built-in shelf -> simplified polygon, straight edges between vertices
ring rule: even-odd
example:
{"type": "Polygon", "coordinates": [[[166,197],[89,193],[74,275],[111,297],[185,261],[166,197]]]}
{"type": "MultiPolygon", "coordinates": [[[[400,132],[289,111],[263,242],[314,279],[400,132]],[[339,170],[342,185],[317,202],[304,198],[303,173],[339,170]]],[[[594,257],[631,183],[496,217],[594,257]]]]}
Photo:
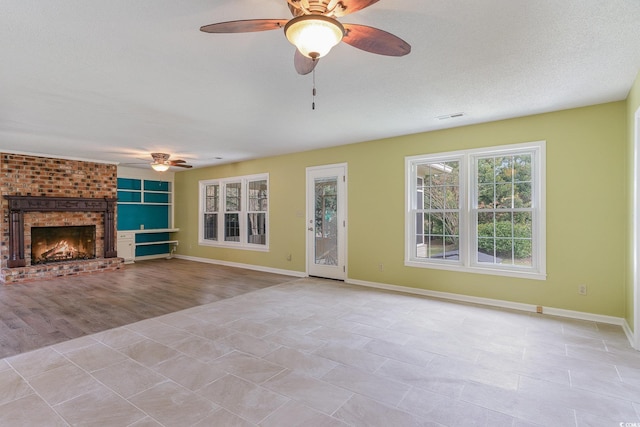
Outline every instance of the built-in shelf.
{"type": "Polygon", "coordinates": [[[173,183],[169,181],[132,177],[118,177],[118,247],[122,249],[121,256],[131,263],[135,259],[144,259],[172,255],[179,241],[173,239],[170,233],[179,232],[178,228],[172,228],[173,194],[173,183]]]}
{"type": "Polygon", "coordinates": [[[177,232],[181,230],[178,228],[164,228],[162,229],[145,229],[123,230],[117,230],[120,232],[125,232],[135,234],[151,234],[156,233],[177,232]]]}
{"type": "MultiPolygon", "coordinates": [[[[143,247],[147,247],[163,245],[167,245],[168,251],[164,250],[160,253],[171,255],[173,251],[170,246],[178,246],[179,242],[178,240],[167,239],[168,233],[180,231],[178,228],[164,228],[160,229],[150,229],[128,230],[118,230],[118,248],[119,256],[125,259],[125,263],[133,263],[136,257],[136,248],[143,247]],[[151,236],[155,234],[161,234],[160,240],[153,240],[153,236],[148,240],[137,241],[136,236],[151,236]]],[[[144,254],[140,256],[149,256],[149,254],[144,254]]]]}
{"type": "MultiPolygon", "coordinates": [[[[120,230],[120,232],[130,233],[133,235],[147,234],[176,232],[179,231],[179,228],[166,228],[164,229],[153,229],[131,230],[120,230]]],[[[162,244],[171,244],[178,245],[179,240],[153,240],[155,241],[136,242],[134,246],[146,246],[162,244]]]]}
{"type": "Polygon", "coordinates": [[[134,244],[137,246],[145,246],[161,244],[171,244],[178,245],[179,241],[177,240],[166,240],[164,241],[142,242],[134,244]]]}

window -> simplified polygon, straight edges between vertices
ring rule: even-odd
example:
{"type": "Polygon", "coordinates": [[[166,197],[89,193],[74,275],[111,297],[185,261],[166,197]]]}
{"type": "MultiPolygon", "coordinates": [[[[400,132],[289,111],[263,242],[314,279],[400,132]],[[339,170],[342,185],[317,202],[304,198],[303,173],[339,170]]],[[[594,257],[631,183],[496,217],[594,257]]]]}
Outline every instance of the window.
{"type": "Polygon", "coordinates": [[[266,231],[267,229],[266,222],[268,202],[267,194],[267,180],[260,180],[250,181],[248,185],[248,197],[247,220],[247,234],[249,243],[262,245],[266,244],[266,231]]]}
{"type": "Polygon", "coordinates": [[[268,250],[268,174],[214,180],[200,181],[200,234],[199,244],[213,246],[221,246],[264,250],[268,250]]]}
{"type": "Polygon", "coordinates": [[[209,185],[205,185],[205,199],[204,222],[204,239],[213,241],[217,240],[218,232],[218,215],[220,198],[219,194],[220,190],[219,184],[211,184],[209,185]]]}
{"type": "Polygon", "coordinates": [[[406,158],[406,181],[407,207],[405,265],[419,267],[435,268],[540,279],[545,279],[545,247],[544,168],[545,142],[537,142],[489,148],[411,157],[406,158]]]}

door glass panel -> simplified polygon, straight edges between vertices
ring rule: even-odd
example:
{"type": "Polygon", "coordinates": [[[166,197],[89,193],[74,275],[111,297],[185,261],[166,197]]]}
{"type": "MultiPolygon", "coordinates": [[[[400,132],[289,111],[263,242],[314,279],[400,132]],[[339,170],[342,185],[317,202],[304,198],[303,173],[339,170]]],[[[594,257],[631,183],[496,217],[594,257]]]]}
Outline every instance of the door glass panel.
{"type": "Polygon", "coordinates": [[[338,231],[337,204],[337,177],[326,177],[315,179],[315,204],[314,247],[314,259],[316,264],[327,265],[338,265],[337,240],[338,231]]]}

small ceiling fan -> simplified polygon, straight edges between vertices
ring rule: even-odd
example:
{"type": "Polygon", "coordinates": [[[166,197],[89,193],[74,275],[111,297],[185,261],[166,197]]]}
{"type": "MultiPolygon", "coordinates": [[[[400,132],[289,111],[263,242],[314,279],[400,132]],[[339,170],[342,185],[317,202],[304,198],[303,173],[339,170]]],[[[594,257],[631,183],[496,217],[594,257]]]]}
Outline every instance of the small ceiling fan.
{"type": "Polygon", "coordinates": [[[151,153],[151,157],[153,158],[153,162],[151,163],[151,167],[155,170],[161,172],[168,170],[171,166],[186,168],[192,168],[192,166],[187,164],[185,160],[178,159],[176,160],[169,160],[170,155],[165,153],[151,153]]]}
{"type": "Polygon", "coordinates": [[[385,31],[364,25],[341,23],[336,19],[370,6],[380,0],[286,0],[293,17],[292,19],[254,19],[223,22],[202,26],[199,30],[209,33],[236,33],[266,31],[284,28],[287,39],[297,47],[294,56],[294,67],[298,73],[304,75],[313,71],[320,58],[328,53],[330,49],[342,41],[354,47],[371,53],[390,56],[403,56],[411,52],[411,47],[408,43],[396,36],[385,31]]]}

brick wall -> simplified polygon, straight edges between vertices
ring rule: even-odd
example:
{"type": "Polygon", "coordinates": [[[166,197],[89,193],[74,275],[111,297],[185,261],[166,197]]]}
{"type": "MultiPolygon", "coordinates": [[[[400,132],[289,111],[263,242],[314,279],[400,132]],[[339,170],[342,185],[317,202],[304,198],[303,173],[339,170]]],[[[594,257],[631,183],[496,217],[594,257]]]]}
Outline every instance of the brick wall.
{"type": "MultiPolygon", "coordinates": [[[[1,153],[0,158],[0,190],[3,195],[29,195],[36,196],[100,198],[117,196],[117,165],[71,160],[38,157],[25,155],[1,153]]],[[[3,207],[7,203],[3,201],[3,207]]]]}
{"type": "MultiPolygon", "coordinates": [[[[117,197],[117,166],[112,164],[40,157],[28,155],[0,153],[0,195],[23,195],[58,197],[113,198],[117,197]]],[[[28,259],[31,251],[30,226],[89,225],[96,224],[96,255],[101,258],[104,253],[104,245],[103,214],[87,212],[29,212],[24,215],[25,225],[25,255],[28,259]]],[[[2,225],[0,245],[1,266],[4,270],[7,266],[9,237],[8,226],[8,201],[1,197],[0,206],[2,213],[2,225]]],[[[26,263],[30,265],[30,258],[26,263]]]]}

